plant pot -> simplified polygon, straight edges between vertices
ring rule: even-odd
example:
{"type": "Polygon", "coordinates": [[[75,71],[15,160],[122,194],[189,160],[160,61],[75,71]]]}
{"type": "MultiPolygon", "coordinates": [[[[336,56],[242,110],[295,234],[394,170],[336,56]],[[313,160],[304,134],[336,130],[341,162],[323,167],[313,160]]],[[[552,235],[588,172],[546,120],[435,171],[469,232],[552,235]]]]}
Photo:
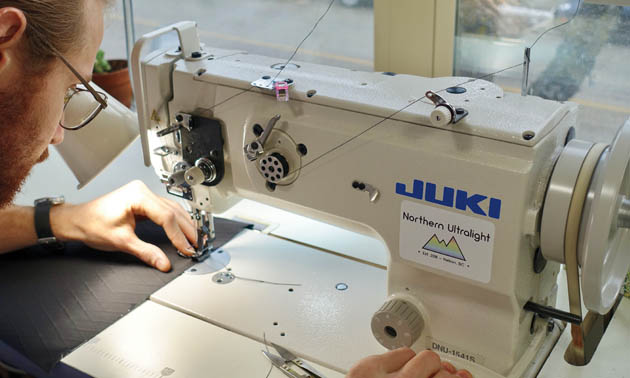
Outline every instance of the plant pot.
{"type": "Polygon", "coordinates": [[[133,94],[131,86],[130,78],[127,61],[125,60],[108,60],[112,68],[112,72],[102,73],[93,73],[93,82],[95,83],[103,89],[109,94],[128,107],[131,106],[133,94]]]}

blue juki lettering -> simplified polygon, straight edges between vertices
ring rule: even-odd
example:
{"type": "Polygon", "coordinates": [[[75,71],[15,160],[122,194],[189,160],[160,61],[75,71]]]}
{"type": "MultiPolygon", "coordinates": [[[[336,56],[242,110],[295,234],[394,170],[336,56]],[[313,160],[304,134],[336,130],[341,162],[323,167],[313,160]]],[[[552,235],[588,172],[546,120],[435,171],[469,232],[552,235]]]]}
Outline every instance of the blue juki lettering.
{"type": "Polygon", "coordinates": [[[448,187],[443,187],[443,197],[441,201],[436,198],[436,193],[437,189],[436,185],[432,183],[426,183],[426,201],[437,204],[449,207],[453,207],[454,201],[454,197],[455,189],[448,187]]]}
{"type": "Polygon", "coordinates": [[[458,190],[456,197],[456,203],[455,207],[460,210],[466,211],[468,207],[473,213],[480,215],[485,216],[487,215],[479,205],[479,203],[485,201],[488,197],[478,194],[474,194],[469,197],[467,192],[462,190],[458,190]]]}
{"type": "Polygon", "coordinates": [[[423,181],[418,180],[414,180],[413,185],[413,190],[411,193],[407,192],[406,184],[400,183],[396,183],[396,193],[402,195],[418,199],[423,199],[423,195],[424,185],[423,181]]]}
{"type": "Polygon", "coordinates": [[[501,215],[501,211],[502,201],[497,198],[493,198],[480,194],[469,194],[469,192],[464,190],[457,190],[450,187],[444,186],[442,192],[442,198],[438,200],[437,196],[438,186],[433,183],[415,179],[414,178],[412,191],[408,193],[406,184],[400,182],[396,183],[396,193],[401,195],[419,200],[424,200],[428,202],[451,208],[455,208],[462,211],[468,211],[481,216],[485,216],[496,219],[500,219],[501,215]],[[487,212],[484,210],[487,204],[487,212]]]}

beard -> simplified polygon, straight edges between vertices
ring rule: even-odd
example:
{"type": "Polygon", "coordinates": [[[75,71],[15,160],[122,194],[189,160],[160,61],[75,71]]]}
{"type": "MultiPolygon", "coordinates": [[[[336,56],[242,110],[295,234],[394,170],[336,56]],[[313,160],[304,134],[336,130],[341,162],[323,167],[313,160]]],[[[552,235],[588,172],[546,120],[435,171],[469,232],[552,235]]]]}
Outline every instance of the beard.
{"type": "Polygon", "coordinates": [[[36,101],[38,88],[34,85],[35,80],[29,80],[24,74],[18,83],[14,83],[11,89],[0,91],[0,166],[0,209],[10,205],[25,181],[34,165],[45,160],[48,156],[47,145],[44,151],[41,151],[41,130],[42,124],[33,105],[36,101]]]}

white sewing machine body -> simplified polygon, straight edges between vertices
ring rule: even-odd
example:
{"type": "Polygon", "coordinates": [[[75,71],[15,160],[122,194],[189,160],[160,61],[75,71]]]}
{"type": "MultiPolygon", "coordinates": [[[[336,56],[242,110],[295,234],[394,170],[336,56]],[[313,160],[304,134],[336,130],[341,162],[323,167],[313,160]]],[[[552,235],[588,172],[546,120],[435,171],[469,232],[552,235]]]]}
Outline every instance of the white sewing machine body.
{"type": "MultiPolygon", "coordinates": [[[[225,145],[226,175],[217,186],[194,185],[192,207],[210,212],[222,212],[239,198],[252,199],[380,238],[389,249],[388,294],[416,305],[425,323],[422,335],[413,345],[416,350],[432,348],[475,363],[502,375],[521,376],[547,337],[558,337],[539,325],[532,334],[532,314],[522,309],[528,299],[554,306],[558,264],[551,264],[539,275],[533,268],[540,211],[553,165],[565,144],[570,129],[576,122],[576,106],[506,93],[493,83],[456,78],[429,79],[404,75],[392,76],[303,63],[284,70],[282,75],[293,80],[289,102],[278,102],[273,92],[254,89],[208,111],[226,99],[251,87],[251,82],[278,71],[270,68],[280,60],[237,52],[206,48],[204,58],[197,61],[177,60],[167,54],[157,54],[144,62],[147,109],[153,114],[151,130],[162,129],[175,122],[175,114],[182,113],[211,118],[221,123],[225,145]],[[242,148],[257,136],[252,132],[255,124],[265,125],[276,114],[282,115],[267,144],[287,157],[291,171],[297,171],[292,182],[269,189],[255,162],[248,161],[242,148]],[[447,101],[470,112],[465,122],[440,128],[432,126],[430,116],[434,106],[419,101],[343,147],[299,170],[299,168],[382,120],[430,90],[436,91],[460,85],[468,90],[462,94],[442,94],[447,101]],[[464,258],[423,249],[433,236],[444,243],[454,235],[464,258]],[[354,181],[371,185],[381,193],[375,202],[352,185],[354,181]],[[301,157],[296,148],[302,142],[308,149],[307,155],[301,157]],[[306,95],[311,90],[317,91],[313,97],[306,95]]],[[[172,154],[165,156],[151,155],[151,162],[162,177],[182,160],[181,155],[172,154]]],[[[150,150],[163,146],[182,151],[174,133],[161,138],[148,132],[150,150]]],[[[379,308],[364,309],[373,313],[379,308]]]]}
{"type": "MultiPolygon", "coordinates": [[[[179,30],[183,49],[150,53],[134,71],[145,160],[152,165],[170,189],[187,198],[195,212],[222,213],[244,197],[381,239],[389,252],[387,279],[388,302],[381,308],[363,308],[364,312],[375,313],[371,328],[379,342],[389,348],[408,345],[419,351],[430,347],[480,377],[516,377],[536,375],[560,335],[561,327],[547,328],[547,321],[522,308],[528,301],[555,306],[559,265],[551,261],[542,270],[534,264],[540,245],[541,212],[554,166],[571,138],[577,111],[576,106],[507,93],[491,82],[452,77],[431,79],[412,76],[362,72],[298,62],[285,68],[277,79],[289,82],[290,101],[279,101],[273,91],[256,87],[271,83],[283,62],[279,59],[206,47],[192,56],[189,43],[194,27],[179,30]],[[419,101],[428,91],[435,91],[451,104],[468,112],[461,122],[437,126],[432,119],[436,106],[426,99],[419,101]],[[188,186],[183,180],[184,168],[194,167],[201,159],[213,167],[212,174],[188,186]],[[263,154],[248,157],[248,148],[269,130],[263,154]],[[211,131],[212,141],[203,136],[211,131]]],[[[331,366],[342,372],[347,366],[331,366]]]]}

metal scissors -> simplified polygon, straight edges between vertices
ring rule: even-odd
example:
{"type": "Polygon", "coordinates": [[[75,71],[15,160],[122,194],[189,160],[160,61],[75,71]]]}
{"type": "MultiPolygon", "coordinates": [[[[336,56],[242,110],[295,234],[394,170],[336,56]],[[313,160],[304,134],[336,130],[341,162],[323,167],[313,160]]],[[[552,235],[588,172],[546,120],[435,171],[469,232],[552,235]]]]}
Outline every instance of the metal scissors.
{"type": "Polygon", "coordinates": [[[286,349],[276,344],[272,343],[271,344],[281,356],[278,356],[263,350],[263,353],[272,363],[276,367],[289,377],[294,378],[327,378],[309,364],[286,349]],[[298,371],[303,371],[308,374],[302,374],[298,371]],[[299,368],[296,371],[295,367],[299,368]]]}

